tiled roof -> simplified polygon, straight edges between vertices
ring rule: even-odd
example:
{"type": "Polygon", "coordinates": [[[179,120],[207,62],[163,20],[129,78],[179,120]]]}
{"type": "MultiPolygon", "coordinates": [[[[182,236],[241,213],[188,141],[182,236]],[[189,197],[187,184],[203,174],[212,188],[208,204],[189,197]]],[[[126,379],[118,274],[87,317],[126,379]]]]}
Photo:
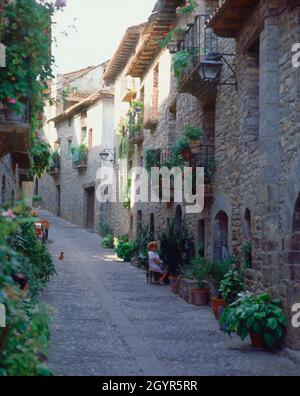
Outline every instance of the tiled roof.
{"type": "Polygon", "coordinates": [[[145,28],[146,23],[134,26],[128,28],[118,48],[110,62],[108,64],[103,77],[108,84],[113,83],[116,78],[121,72],[124,68],[132,55],[140,37],[140,35],[145,28]]]}
{"type": "Polygon", "coordinates": [[[235,38],[238,34],[244,23],[246,19],[250,16],[253,9],[258,3],[259,5],[259,0],[220,0],[219,5],[209,19],[207,23],[207,26],[213,29],[216,34],[221,37],[235,38]]]}

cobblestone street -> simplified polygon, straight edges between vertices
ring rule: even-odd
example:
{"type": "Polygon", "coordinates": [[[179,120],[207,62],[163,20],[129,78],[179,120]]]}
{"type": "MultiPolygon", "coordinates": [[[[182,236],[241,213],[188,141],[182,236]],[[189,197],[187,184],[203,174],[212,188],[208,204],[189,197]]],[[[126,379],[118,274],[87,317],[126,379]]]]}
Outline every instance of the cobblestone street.
{"type": "Polygon", "coordinates": [[[55,375],[89,375],[98,376],[124,375],[128,376],[175,375],[185,376],[202,375],[300,375],[300,369],[282,353],[275,354],[254,352],[248,342],[241,343],[238,338],[231,339],[219,331],[218,324],[213,318],[210,308],[198,308],[187,304],[181,299],[171,293],[168,287],[146,285],[144,271],[133,268],[129,263],[116,262],[112,251],[101,249],[98,235],[89,233],[45,212],[51,223],[49,248],[57,266],[58,276],[51,281],[43,296],[43,301],[53,308],[52,336],[50,346],[49,365],[55,375]],[[61,252],[66,256],[63,262],[58,259],[61,252]]]}

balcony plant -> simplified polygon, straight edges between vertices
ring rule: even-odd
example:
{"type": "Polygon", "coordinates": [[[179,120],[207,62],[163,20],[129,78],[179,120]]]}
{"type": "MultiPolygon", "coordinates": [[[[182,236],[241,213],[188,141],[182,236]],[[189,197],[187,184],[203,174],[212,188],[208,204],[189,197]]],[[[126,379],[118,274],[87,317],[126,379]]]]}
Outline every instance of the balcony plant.
{"type": "Polygon", "coordinates": [[[191,66],[191,53],[187,50],[182,50],[177,52],[177,53],[173,55],[173,59],[172,66],[174,74],[178,82],[179,81],[180,81],[182,77],[185,70],[190,66],[191,66]]]}
{"type": "Polygon", "coordinates": [[[180,7],[177,7],[176,12],[178,14],[186,16],[191,15],[197,8],[197,1],[195,0],[186,0],[184,4],[180,7]]]}
{"type": "Polygon", "coordinates": [[[88,149],[86,145],[85,144],[81,144],[79,147],[79,157],[80,165],[85,165],[87,162],[88,153],[88,149]]]}
{"type": "Polygon", "coordinates": [[[273,299],[267,294],[262,294],[258,296],[255,296],[248,293],[245,293],[235,302],[225,309],[225,310],[220,321],[222,328],[230,335],[233,333],[237,333],[243,341],[249,334],[251,339],[253,347],[260,350],[265,348],[274,349],[279,347],[282,341],[284,331],[287,321],[281,308],[281,299],[273,299]]]}
{"type": "MultiPolygon", "coordinates": [[[[8,24],[1,24],[0,29],[1,40],[7,48],[6,53],[7,67],[1,71],[0,82],[0,101],[4,110],[20,120],[23,116],[28,103],[30,110],[30,117],[29,121],[32,135],[31,155],[33,172],[40,177],[49,164],[45,154],[49,147],[35,139],[38,133],[43,127],[43,116],[44,102],[47,97],[45,92],[48,86],[48,82],[52,77],[52,68],[54,60],[51,54],[51,18],[55,10],[55,5],[49,1],[41,3],[34,0],[19,0],[15,2],[5,2],[2,12],[8,24]],[[38,156],[36,146],[43,146],[38,149],[38,156]]],[[[60,7],[59,2],[56,7],[60,7]]]]}
{"type": "Polygon", "coordinates": [[[58,151],[54,151],[51,156],[51,165],[50,170],[53,171],[58,172],[60,170],[61,162],[60,153],[58,151]]]}

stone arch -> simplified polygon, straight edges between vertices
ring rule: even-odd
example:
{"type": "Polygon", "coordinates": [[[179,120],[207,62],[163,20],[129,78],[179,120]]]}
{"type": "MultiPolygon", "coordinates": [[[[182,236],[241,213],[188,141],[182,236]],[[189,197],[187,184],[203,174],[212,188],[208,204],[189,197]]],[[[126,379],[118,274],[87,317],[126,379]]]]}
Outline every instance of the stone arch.
{"type": "Polygon", "coordinates": [[[214,220],[214,260],[221,261],[229,257],[229,220],[227,214],[223,211],[219,211],[214,220]]]}

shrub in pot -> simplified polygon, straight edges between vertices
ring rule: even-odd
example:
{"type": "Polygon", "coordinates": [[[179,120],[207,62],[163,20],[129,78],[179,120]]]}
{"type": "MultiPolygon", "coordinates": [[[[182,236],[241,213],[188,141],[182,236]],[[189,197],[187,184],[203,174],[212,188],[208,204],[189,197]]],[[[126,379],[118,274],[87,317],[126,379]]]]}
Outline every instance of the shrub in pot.
{"type": "Polygon", "coordinates": [[[232,257],[228,259],[223,261],[218,262],[214,262],[211,267],[211,270],[209,276],[210,281],[211,285],[211,290],[212,298],[211,296],[212,309],[216,319],[219,320],[220,314],[219,315],[220,310],[226,306],[226,302],[221,295],[220,290],[221,283],[225,278],[226,274],[231,270],[233,263],[232,257]]]}
{"type": "Polygon", "coordinates": [[[131,258],[135,256],[137,249],[137,245],[135,241],[128,241],[130,242],[119,240],[116,247],[115,251],[118,257],[118,258],[122,259],[126,262],[130,262],[131,258]]]}
{"type": "Polygon", "coordinates": [[[212,268],[212,264],[209,260],[200,257],[193,260],[193,268],[194,276],[196,279],[198,284],[198,288],[192,290],[193,303],[198,306],[202,306],[207,305],[209,296],[209,290],[207,281],[212,268]]]}
{"type": "Polygon", "coordinates": [[[112,234],[108,234],[101,242],[101,245],[103,248],[112,249],[114,248],[114,236],[112,234]]]}
{"type": "Polygon", "coordinates": [[[223,280],[221,281],[219,290],[222,297],[225,300],[226,304],[231,304],[237,300],[239,295],[244,291],[244,282],[242,278],[238,272],[236,271],[229,271],[225,276],[223,280]]]}
{"type": "Polygon", "coordinates": [[[222,328],[230,335],[233,333],[237,333],[243,341],[249,334],[254,348],[260,350],[265,348],[274,349],[279,347],[282,341],[284,331],[287,321],[281,308],[281,299],[273,299],[267,294],[262,294],[258,296],[255,296],[248,293],[245,293],[235,302],[226,308],[220,321],[222,328]]]}

